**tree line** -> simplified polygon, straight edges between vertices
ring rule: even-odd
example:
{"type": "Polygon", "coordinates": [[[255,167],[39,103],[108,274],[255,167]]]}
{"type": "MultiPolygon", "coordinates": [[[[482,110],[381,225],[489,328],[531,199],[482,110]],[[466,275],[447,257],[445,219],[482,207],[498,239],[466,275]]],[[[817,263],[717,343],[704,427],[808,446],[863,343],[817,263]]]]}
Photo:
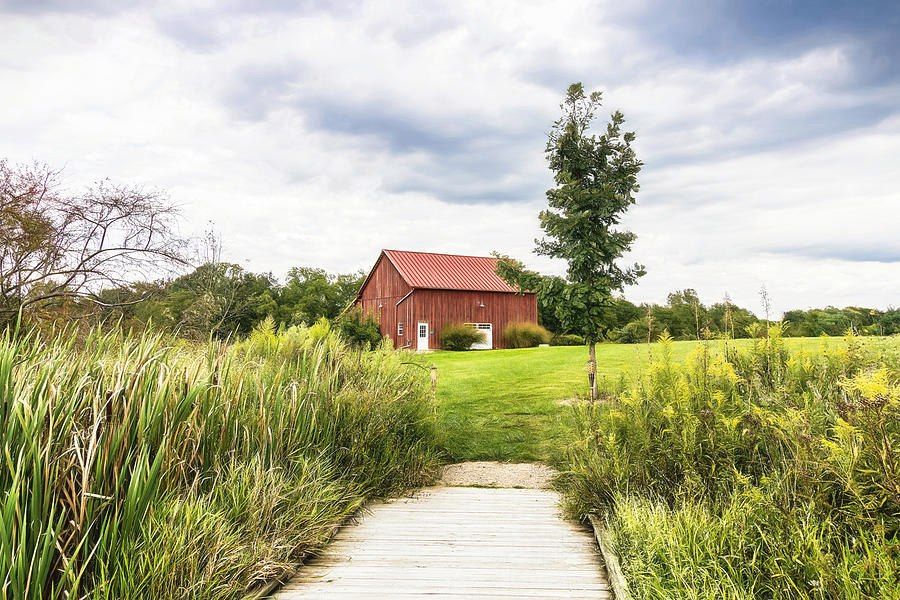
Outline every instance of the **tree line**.
{"type": "MultiPolygon", "coordinates": [[[[240,337],[249,333],[263,320],[270,319],[276,327],[313,323],[323,318],[336,322],[346,329],[350,324],[346,320],[353,318],[355,327],[364,316],[345,312],[355,298],[365,276],[364,271],[342,274],[330,273],[321,268],[299,267],[290,270],[282,283],[270,273],[252,273],[232,263],[209,263],[173,280],[137,284],[103,292],[110,305],[95,314],[105,321],[120,320],[129,328],[142,328],[149,323],[194,339],[240,337]]],[[[759,337],[766,334],[766,320],[726,298],[713,304],[704,304],[692,288],[669,293],[665,303],[633,303],[622,297],[615,298],[603,315],[602,340],[621,343],[644,343],[657,340],[664,332],[676,340],[759,337]]],[[[782,318],[786,335],[798,337],[839,336],[851,331],[860,335],[900,335],[900,308],[883,310],[860,307],[827,307],[787,311],[782,318]]],[[[539,299],[539,319],[544,327],[557,334],[571,333],[554,316],[551,295],[539,299]]],[[[368,331],[362,338],[370,341],[373,335],[368,331]]]]}
{"type": "MultiPolygon", "coordinates": [[[[379,336],[377,324],[372,318],[347,310],[353,302],[365,276],[363,271],[339,274],[313,267],[291,268],[282,282],[271,273],[254,273],[237,264],[211,261],[173,279],[137,283],[104,290],[99,295],[104,305],[98,306],[80,301],[56,302],[54,318],[81,318],[90,323],[121,322],[126,328],[141,329],[149,324],[191,339],[239,338],[248,334],[264,320],[270,320],[276,328],[315,323],[323,318],[335,323],[352,337],[363,342],[376,343],[379,336]]],[[[766,334],[766,320],[726,298],[713,304],[704,304],[692,288],[669,293],[665,303],[634,303],[622,297],[614,298],[603,314],[600,340],[621,343],[644,343],[657,340],[664,332],[676,340],[756,337],[766,334]]],[[[861,335],[900,335],[900,308],[883,310],[859,307],[827,307],[787,311],[782,318],[786,335],[800,337],[839,336],[851,331],[861,335]]],[[[557,334],[571,334],[555,316],[554,296],[539,295],[539,320],[544,327],[557,334]]]]}
{"type": "Polygon", "coordinates": [[[323,318],[335,322],[354,299],[364,276],[362,272],[339,274],[328,273],[323,269],[311,267],[297,267],[290,269],[282,283],[271,273],[254,273],[237,264],[225,262],[209,262],[199,266],[187,274],[168,280],[136,284],[103,291],[100,296],[108,301],[109,306],[94,311],[95,319],[120,321],[128,328],[141,328],[152,322],[155,326],[193,339],[242,337],[248,334],[264,320],[270,320],[276,328],[304,324],[312,324],[323,318]]]}
{"type": "MultiPolygon", "coordinates": [[[[622,297],[614,298],[605,312],[604,325],[604,338],[608,341],[623,343],[639,343],[657,340],[664,332],[678,340],[729,338],[746,338],[764,336],[767,329],[766,319],[758,317],[748,309],[737,305],[727,298],[712,304],[703,304],[693,288],[669,293],[666,303],[647,303],[635,304],[622,297]]],[[[781,318],[785,335],[794,337],[839,336],[851,331],[859,335],[900,335],[900,309],[890,308],[885,310],[861,307],[829,307],[787,311],[781,318]]],[[[557,333],[566,333],[553,318],[553,308],[539,300],[539,313],[545,327],[557,333]]]]}
{"type": "MultiPolygon", "coordinates": [[[[271,273],[256,273],[222,259],[222,244],[213,233],[207,234],[189,259],[188,241],[175,235],[177,212],[162,192],[101,181],[76,194],[63,187],[59,173],[44,165],[13,166],[0,159],[0,327],[16,322],[20,315],[34,325],[74,320],[89,325],[115,322],[136,330],[150,325],[193,339],[244,337],[265,319],[278,328],[327,319],[343,329],[348,336],[370,346],[380,339],[377,322],[371,317],[348,310],[365,276],[363,271],[340,274],[309,266],[292,268],[281,281],[271,273]]],[[[576,289],[563,278],[528,274],[528,286],[538,290],[540,322],[553,333],[584,335],[585,327],[596,332],[595,340],[628,343],[654,341],[665,331],[676,339],[702,339],[718,337],[751,337],[765,331],[764,323],[749,309],[737,306],[728,299],[709,305],[701,303],[695,290],[687,289],[670,293],[665,304],[634,304],[620,296],[592,303],[603,308],[584,322],[577,303],[590,297],[587,283],[576,289]]],[[[857,307],[825,308],[785,312],[786,334],[797,336],[841,335],[849,330],[868,335],[900,334],[900,310],[857,307]]]]}

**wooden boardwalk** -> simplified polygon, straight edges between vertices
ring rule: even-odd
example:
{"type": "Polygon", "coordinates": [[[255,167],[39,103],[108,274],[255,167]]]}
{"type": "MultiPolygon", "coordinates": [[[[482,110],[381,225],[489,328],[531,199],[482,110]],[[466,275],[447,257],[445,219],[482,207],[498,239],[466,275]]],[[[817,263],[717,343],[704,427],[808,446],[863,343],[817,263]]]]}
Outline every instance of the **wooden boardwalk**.
{"type": "Polygon", "coordinates": [[[344,527],[322,556],[306,565],[276,596],[279,600],[366,598],[576,598],[607,599],[611,597],[595,542],[589,531],[560,517],[556,492],[543,489],[500,489],[457,487],[437,487],[418,492],[415,496],[373,505],[357,524],[344,527]]]}

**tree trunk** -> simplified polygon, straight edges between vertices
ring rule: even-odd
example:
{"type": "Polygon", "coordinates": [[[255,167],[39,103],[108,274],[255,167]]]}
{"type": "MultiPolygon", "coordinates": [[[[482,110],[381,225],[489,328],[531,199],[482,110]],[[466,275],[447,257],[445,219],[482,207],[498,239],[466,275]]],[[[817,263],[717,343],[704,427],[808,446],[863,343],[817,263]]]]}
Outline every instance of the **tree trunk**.
{"type": "Polygon", "coordinates": [[[589,373],[588,371],[591,394],[591,401],[596,402],[598,398],[597,377],[596,348],[596,343],[592,341],[589,344],[589,373]]]}

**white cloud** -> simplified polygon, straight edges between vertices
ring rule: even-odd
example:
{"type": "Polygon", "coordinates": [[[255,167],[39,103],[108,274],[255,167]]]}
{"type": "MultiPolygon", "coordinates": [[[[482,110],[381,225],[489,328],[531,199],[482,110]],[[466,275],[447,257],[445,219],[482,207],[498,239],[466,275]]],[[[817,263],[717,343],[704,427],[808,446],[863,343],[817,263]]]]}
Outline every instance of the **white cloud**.
{"type": "Polygon", "coordinates": [[[812,304],[896,304],[900,248],[891,227],[900,215],[900,123],[897,84],[855,87],[855,41],[826,39],[785,53],[698,64],[647,40],[631,18],[642,10],[586,3],[452,3],[442,7],[412,3],[363,3],[354,9],[310,12],[159,8],[103,13],[36,12],[2,16],[0,30],[0,82],[5,104],[0,120],[0,155],[17,162],[38,159],[64,167],[71,186],[102,176],[166,188],[183,207],[186,231],[199,233],[211,219],[224,236],[227,254],[254,269],[279,274],[300,263],[344,271],[368,266],[382,247],[473,253],[498,250],[525,258],[535,267],[559,273],[560,265],[529,255],[549,175],[543,161],[543,142],[566,84],[575,78],[604,88],[608,109],[622,108],[639,137],[638,146],[645,161],[640,202],[627,221],[639,237],[633,257],[647,265],[649,274],[628,296],[638,300],[662,300],[673,288],[694,287],[710,302],[728,292],[738,302],[757,309],[757,290],[765,283],[779,310],[812,304]]]}

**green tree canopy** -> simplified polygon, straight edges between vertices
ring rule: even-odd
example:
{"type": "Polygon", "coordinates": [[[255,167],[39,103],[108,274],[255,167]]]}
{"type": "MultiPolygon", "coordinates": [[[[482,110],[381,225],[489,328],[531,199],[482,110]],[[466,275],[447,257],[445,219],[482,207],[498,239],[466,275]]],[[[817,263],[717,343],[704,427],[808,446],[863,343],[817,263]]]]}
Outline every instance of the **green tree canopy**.
{"type": "Polygon", "coordinates": [[[277,321],[290,325],[304,323],[311,324],[322,316],[332,319],[336,317],[352,302],[364,279],[364,273],[360,272],[336,275],[328,273],[322,269],[307,267],[294,267],[288,273],[286,282],[280,291],[278,316],[277,321]]]}

